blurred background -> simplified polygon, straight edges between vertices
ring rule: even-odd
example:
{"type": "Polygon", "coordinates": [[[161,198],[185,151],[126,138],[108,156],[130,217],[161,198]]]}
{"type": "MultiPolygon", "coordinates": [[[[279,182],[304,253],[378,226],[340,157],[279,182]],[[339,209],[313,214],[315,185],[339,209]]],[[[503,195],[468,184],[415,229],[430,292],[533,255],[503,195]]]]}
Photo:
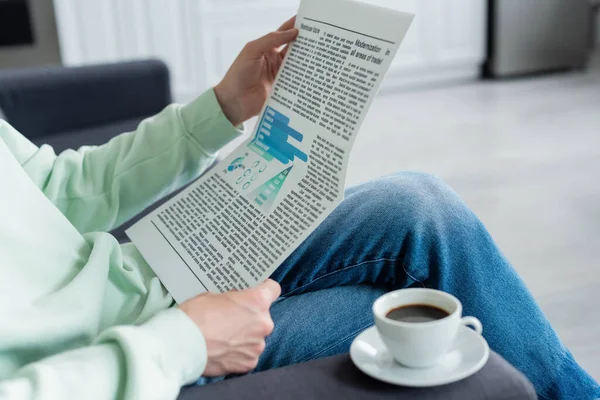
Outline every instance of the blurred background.
{"type": "MultiPolygon", "coordinates": [[[[600,381],[600,80],[600,31],[599,0],[372,0],[367,2],[415,13],[416,18],[356,142],[348,175],[348,186],[399,170],[417,170],[443,176],[478,214],[531,289],[559,333],[579,361],[600,381]]],[[[15,111],[15,76],[31,68],[58,65],[70,67],[152,58],[163,60],[169,67],[172,100],[185,103],[219,81],[245,42],[267,33],[295,13],[299,0],[0,0],[0,114],[28,134],[21,111],[15,111]]],[[[53,140],[49,132],[36,132],[37,142],[53,140]]],[[[87,130],[86,137],[99,130],[96,119],[87,130]]],[[[92,95],[99,87],[90,84],[85,94],[92,95]]],[[[113,135],[125,125],[112,122],[113,135]]]]}

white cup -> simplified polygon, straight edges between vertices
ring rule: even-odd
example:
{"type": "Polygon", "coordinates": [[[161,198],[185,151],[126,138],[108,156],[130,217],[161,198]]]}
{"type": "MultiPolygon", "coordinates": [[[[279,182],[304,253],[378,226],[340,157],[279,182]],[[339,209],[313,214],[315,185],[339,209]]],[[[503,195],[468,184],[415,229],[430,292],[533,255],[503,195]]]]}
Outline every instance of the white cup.
{"type": "Polygon", "coordinates": [[[482,334],[482,323],[474,317],[462,317],[462,304],[457,298],[447,293],[437,290],[416,288],[398,290],[386,294],[376,300],[373,306],[373,310],[376,326],[385,345],[390,353],[397,362],[411,368],[429,368],[438,364],[446,353],[456,346],[455,342],[459,328],[466,325],[473,327],[478,334],[482,334]],[[450,315],[441,319],[427,322],[406,322],[394,320],[386,317],[389,312],[396,308],[411,305],[429,305],[445,311],[450,315]]]}

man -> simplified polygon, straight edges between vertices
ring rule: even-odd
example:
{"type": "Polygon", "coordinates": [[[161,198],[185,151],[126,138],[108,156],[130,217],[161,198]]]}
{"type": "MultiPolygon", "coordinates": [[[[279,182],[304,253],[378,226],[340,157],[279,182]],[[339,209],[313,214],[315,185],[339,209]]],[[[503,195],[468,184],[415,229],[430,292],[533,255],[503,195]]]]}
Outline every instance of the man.
{"type": "Polygon", "coordinates": [[[122,223],[159,198],[197,177],[214,161],[218,149],[240,134],[235,127],[260,112],[286,51],[278,49],[292,42],[298,34],[291,19],[277,31],[246,45],[221,83],[186,106],[171,105],[158,115],[141,123],[137,131],[119,136],[104,146],[67,151],[57,156],[49,146],[36,147],[5,122],[0,120],[0,398],[80,399],[99,398],[175,398],[181,386],[205,378],[272,368],[347,351],[352,338],[372,324],[371,303],[385,291],[417,285],[437,288],[455,294],[463,301],[466,314],[478,316],[485,326],[485,336],[493,348],[528,376],[543,399],[587,399],[600,396],[598,385],[575,363],[506,259],[502,255],[482,225],[454,192],[436,178],[416,173],[398,173],[349,190],[344,203],[283,263],[270,280],[255,288],[241,292],[203,295],[177,306],[132,244],[121,246],[105,232],[122,223]]]}

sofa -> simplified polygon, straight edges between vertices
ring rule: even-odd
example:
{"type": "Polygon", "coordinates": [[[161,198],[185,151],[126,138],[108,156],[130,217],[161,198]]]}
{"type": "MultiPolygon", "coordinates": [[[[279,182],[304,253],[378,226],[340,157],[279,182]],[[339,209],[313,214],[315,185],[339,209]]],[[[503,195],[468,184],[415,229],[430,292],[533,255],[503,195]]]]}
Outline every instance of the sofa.
{"type": "MultiPolygon", "coordinates": [[[[32,69],[0,71],[0,115],[36,144],[51,144],[57,152],[86,145],[103,144],[120,133],[133,130],[141,120],[160,111],[172,101],[168,68],[163,62],[155,60],[73,68],[56,67],[32,69]]],[[[182,389],[180,400],[207,399],[265,399],[269,398],[302,399],[342,398],[369,399],[473,399],[536,399],[535,393],[527,379],[496,354],[492,354],[486,366],[474,376],[454,384],[434,388],[418,389],[401,388],[378,382],[360,373],[352,364],[347,354],[238,378],[200,387],[189,387],[182,389]]],[[[161,201],[112,233],[121,241],[127,241],[124,230],[143,215],[157,207],[161,201]]]]}

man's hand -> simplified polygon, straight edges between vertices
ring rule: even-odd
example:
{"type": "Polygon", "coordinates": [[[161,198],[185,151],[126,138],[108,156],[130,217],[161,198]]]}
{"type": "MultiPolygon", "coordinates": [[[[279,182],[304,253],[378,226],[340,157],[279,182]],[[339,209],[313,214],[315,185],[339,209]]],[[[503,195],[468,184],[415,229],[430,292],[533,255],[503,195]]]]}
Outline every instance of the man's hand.
{"type": "Polygon", "coordinates": [[[265,348],[265,338],[272,332],[274,325],[269,312],[270,306],[281,295],[281,288],[274,280],[269,280],[259,286],[244,291],[219,294],[207,293],[181,304],[180,309],[186,313],[200,329],[206,341],[208,354],[208,361],[204,375],[210,377],[227,375],[233,373],[247,373],[256,367],[259,358],[265,348]]]}
{"type": "Polygon", "coordinates": [[[295,17],[282,25],[278,30],[247,44],[232,65],[224,78],[214,89],[218,100],[227,118],[236,126],[257,115],[265,102],[270,91],[275,78],[281,66],[289,45],[298,35],[298,30],[294,28],[295,17]],[[281,49],[282,45],[287,47],[281,49]]]}

